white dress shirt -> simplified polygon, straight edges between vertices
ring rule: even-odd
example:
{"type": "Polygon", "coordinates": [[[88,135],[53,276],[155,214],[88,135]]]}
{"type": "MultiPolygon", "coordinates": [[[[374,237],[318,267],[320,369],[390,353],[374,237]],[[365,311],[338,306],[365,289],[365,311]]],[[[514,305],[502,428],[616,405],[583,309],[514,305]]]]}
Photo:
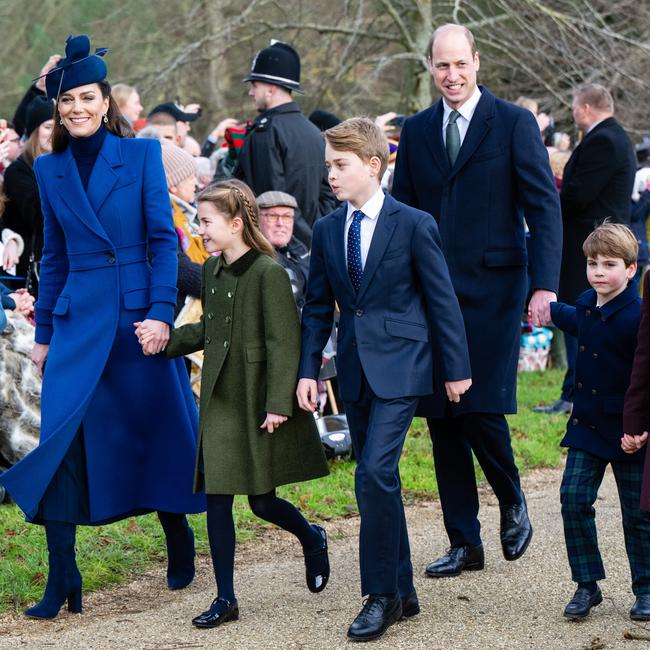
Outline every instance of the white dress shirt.
{"type": "MultiPolygon", "coordinates": [[[[367,257],[379,214],[383,206],[385,196],[383,191],[380,187],[377,191],[360,209],[365,215],[360,224],[361,251],[362,267],[365,267],[367,257]]],[[[348,201],[347,208],[347,213],[344,231],[344,250],[346,265],[347,263],[347,246],[348,232],[353,219],[353,214],[357,209],[348,201]]]]}
{"type": "Polygon", "coordinates": [[[443,119],[442,132],[443,142],[446,147],[446,130],[452,110],[457,110],[460,115],[456,122],[459,130],[460,138],[460,144],[462,145],[477,105],[481,97],[481,92],[477,85],[472,95],[464,104],[457,109],[451,109],[443,98],[443,119]]]}

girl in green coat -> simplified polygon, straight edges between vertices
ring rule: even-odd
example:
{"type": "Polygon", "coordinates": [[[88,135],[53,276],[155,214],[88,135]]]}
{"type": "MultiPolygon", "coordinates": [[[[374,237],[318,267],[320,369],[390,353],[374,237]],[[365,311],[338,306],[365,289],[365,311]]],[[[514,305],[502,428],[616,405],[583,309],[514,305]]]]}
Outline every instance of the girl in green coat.
{"type": "MultiPolygon", "coordinates": [[[[328,468],[313,417],[296,406],[294,393],[300,352],[300,325],[289,279],[283,268],[273,260],[274,250],[258,229],[258,208],[250,188],[240,181],[232,180],[212,185],[198,197],[201,237],[208,252],[222,251],[220,257],[211,257],[204,263],[202,289],[203,315],[199,323],[186,325],[172,332],[166,352],[170,358],[204,349],[195,489],[206,491],[208,533],[218,593],[210,608],[192,621],[195,626],[205,628],[238,619],[239,612],[233,584],[235,530],[232,512],[234,494],[247,494],[252,512],[296,535],[304,550],[308,588],[314,593],[324,590],[330,574],[325,530],[309,523],[293,505],[275,495],[276,486],[327,476],[328,468]]],[[[140,326],[136,332],[142,344],[146,344],[149,332],[140,326]]]]}

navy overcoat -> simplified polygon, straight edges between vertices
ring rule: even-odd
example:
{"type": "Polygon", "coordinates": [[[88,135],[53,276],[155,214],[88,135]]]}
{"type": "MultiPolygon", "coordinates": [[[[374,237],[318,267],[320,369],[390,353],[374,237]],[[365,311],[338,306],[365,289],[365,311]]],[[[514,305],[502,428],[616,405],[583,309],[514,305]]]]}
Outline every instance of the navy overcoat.
{"type": "Polygon", "coordinates": [[[628,286],[623,292],[600,308],[596,306],[596,292],[591,288],[577,298],[575,307],[562,303],[551,303],[552,321],[566,333],[578,338],[578,354],[576,366],[576,379],[572,413],[567,424],[567,432],[560,445],[583,450],[606,460],[642,462],[645,456],[645,447],[633,454],[626,454],[622,449],[624,396],[630,382],[639,325],[641,318],[641,300],[635,286],[628,286]]]}
{"type": "Polygon", "coordinates": [[[204,494],[193,495],[192,484],[196,447],[197,413],[182,360],[169,361],[162,355],[144,357],[134,333],[133,322],[151,318],[172,324],[176,297],[177,239],[173,225],[159,142],[146,139],[122,139],[107,133],[85,192],[71,150],[38,157],[35,167],[44,218],[44,240],[39,299],[36,308],[36,342],[50,345],[43,378],[40,445],[0,479],[29,520],[37,515],[40,500],[78,430],[83,425],[91,522],[112,519],[140,509],[184,513],[204,510],[204,494]]]}
{"type": "MultiPolygon", "coordinates": [[[[561,254],[562,227],[558,194],[536,121],[530,112],[497,98],[481,86],[482,93],[454,166],[450,166],[442,138],[443,100],[405,121],[400,138],[393,188],[395,199],[434,215],[438,224],[443,250],[465,322],[473,379],[472,387],[453,408],[455,414],[478,412],[502,414],[516,412],[516,375],[520,337],[520,324],[527,288],[527,267],[529,263],[532,288],[557,291],[561,254]],[[527,256],[524,215],[531,232],[531,260],[527,256]]],[[[435,399],[421,407],[421,415],[442,416],[445,406],[444,391],[439,390],[435,399]]]]}

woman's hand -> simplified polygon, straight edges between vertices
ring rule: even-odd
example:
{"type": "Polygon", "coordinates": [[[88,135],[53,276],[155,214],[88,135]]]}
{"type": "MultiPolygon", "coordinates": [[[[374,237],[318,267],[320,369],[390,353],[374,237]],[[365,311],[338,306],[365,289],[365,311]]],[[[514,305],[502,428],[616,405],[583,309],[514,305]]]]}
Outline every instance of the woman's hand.
{"type": "Polygon", "coordinates": [[[264,421],[260,427],[262,429],[266,429],[269,433],[273,433],[281,424],[287,421],[288,417],[281,415],[273,413],[267,412],[266,417],[264,421]]]}
{"type": "Polygon", "coordinates": [[[34,364],[35,364],[39,371],[40,376],[42,377],[44,365],[49,351],[49,345],[37,343],[35,343],[33,347],[31,357],[34,364]]]}
{"type": "Polygon", "coordinates": [[[154,355],[159,353],[165,349],[170,337],[170,329],[168,324],[161,321],[150,319],[145,319],[145,321],[133,323],[136,328],[135,333],[141,345],[145,355],[154,355]]]}
{"type": "Polygon", "coordinates": [[[14,239],[10,239],[5,245],[2,258],[2,267],[5,271],[9,270],[17,264],[19,260],[18,247],[18,242],[14,239]]]}

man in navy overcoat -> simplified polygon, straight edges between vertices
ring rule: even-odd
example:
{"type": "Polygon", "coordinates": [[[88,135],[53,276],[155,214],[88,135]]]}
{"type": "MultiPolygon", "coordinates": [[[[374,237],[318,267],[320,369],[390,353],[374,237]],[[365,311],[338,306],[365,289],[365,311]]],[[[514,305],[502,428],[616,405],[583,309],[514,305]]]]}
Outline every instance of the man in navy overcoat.
{"type": "Polygon", "coordinates": [[[433,106],[406,120],[401,136],[393,186],[394,198],[432,214],[438,223],[444,252],[465,321],[474,386],[460,404],[445,404],[441,390],[421,404],[421,414],[428,415],[444,521],[451,544],[450,552],[426,568],[430,576],[458,575],[464,569],[483,569],[484,560],[478,517],[479,504],[472,455],[473,451],[501,505],[501,542],[506,559],[515,560],[525,552],[532,534],[504,413],[516,412],[516,377],[521,319],[527,291],[527,265],[530,271],[532,295],[528,312],[536,323],[549,321],[549,306],[557,291],[561,251],[561,221],[559,199],[535,117],[529,112],[497,98],[475,82],[480,60],[470,31],[458,25],[446,25],[433,32],[430,63],[433,80],[444,97],[433,106]],[[530,261],[526,249],[524,216],[530,230],[530,261]]]}

